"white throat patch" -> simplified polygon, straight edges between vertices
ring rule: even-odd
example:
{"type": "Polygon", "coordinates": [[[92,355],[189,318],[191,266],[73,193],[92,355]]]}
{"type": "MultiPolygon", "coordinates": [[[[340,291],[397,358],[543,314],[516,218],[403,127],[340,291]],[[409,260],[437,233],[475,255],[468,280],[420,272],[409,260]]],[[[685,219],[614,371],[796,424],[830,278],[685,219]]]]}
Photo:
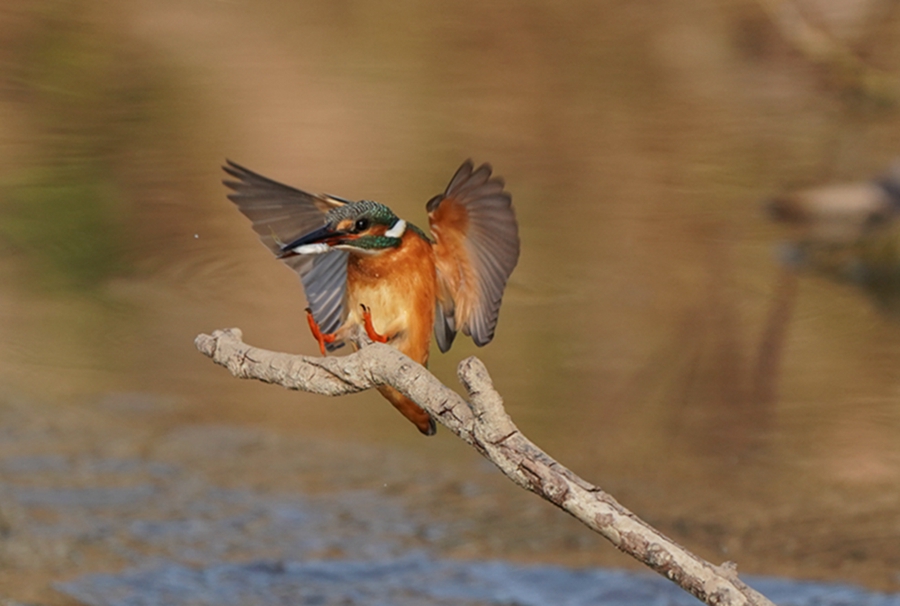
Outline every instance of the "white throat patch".
{"type": "Polygon", "coordinates": [[[393,238],[398,238],[402,237],[405,232],[407,225],[406,221],[402,219],[398,219],[396,223],[389,230],[385,232],[385,236],[393,238]]]}

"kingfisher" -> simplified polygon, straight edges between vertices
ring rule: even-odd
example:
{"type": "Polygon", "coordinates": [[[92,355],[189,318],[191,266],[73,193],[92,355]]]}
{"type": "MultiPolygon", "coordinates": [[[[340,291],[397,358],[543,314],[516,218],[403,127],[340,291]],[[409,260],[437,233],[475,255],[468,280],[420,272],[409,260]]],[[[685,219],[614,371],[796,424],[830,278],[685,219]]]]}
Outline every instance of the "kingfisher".
{"type": "MultiPolygon", "coordinates": [[[[373,341],[387,343],[427,367],[432,330],[441,353],[449,350],[458,331],[472,338],[476,345],[485,346],[494,337],[503,291],[519,257],[518,227],[511,197],[502,178],[492,175],[492,167],[486,163],[476,168],[470,159],[462,163],[443,192],[431,198],[426,205],[431,236],[398,216],[386,205],[370,200],[353,200],[329,194],[311,193],[284,185],[228,160],[223,169],[232,178],[222,182],[233,192],[227,196],[250,221],[263,244],[300,276],[307,301],[307,321],[323,355],[345,344],[360,326],[373,341]]],[[[434,435],[437,425],[427,412],[394,388],[384,385],[377,390],[425,435],[434,435]]]]}

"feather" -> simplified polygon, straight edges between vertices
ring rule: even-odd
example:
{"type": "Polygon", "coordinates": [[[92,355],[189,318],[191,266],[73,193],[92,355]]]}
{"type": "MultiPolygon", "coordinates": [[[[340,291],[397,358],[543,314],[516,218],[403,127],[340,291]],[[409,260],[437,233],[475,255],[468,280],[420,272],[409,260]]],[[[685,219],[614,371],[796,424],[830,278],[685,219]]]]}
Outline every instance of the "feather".
{"type": "Polygon", "coordinates": [[[457,170],[443,194],[433,197],[426,206],[434,240],[439,290],[434,329],[437,343],[442,352],[448,350],[458,329],[472,337],[477,345],[482,346],[490,342],[495,330],[504,288],[519,256],[518,228],[510,196],[504,189],[504,181],[498,177],[491,177],[492,169],[488,163],[476,168],[469,159],[457,170]]]}
{"type": "MultiPolygon", "coordinates": [[[[280,183],[262,176],[228,160],[224,172],[238,180],[222,182],[234,192],[227,197],[252,221],[254,230],[270,251],[277,256],[282,254],[282,245],[323,226],[328,209],[344,206],[348,201],[334,196],[309,193],[280,183]]],[[[326,333],[334,332],[342,324],[345,314],[347,252],[335,250],[324,254],[284,257],[284,262],[299,274],[310,309],[321,330],[326,333]]],[[[327,344],[329,350],[339,347],[340,343],[327,344]]]]}

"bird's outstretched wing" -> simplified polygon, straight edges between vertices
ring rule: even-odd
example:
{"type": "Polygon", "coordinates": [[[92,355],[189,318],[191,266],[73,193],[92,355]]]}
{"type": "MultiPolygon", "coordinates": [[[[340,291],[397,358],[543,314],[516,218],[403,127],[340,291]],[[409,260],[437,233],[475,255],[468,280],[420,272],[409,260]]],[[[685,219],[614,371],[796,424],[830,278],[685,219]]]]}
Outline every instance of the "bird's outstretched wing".
{"type": "Polygon", "coordinates": [[[226,180],[222,182],[235,193],[228,194],[229,199],[237,205],[240,211],[252,221],[254,229],[264,244],[276,255],[280,253],[282,245],[323,225],[325,213],[332,208],[345,204],[346,200],[326,195],[309,193],[274,181],[247,169],[227,159],[227,165],[222,168],[229,175],[239,180],[226,180]]]}
{"type": "Polygon", "coordinates": [[[484,346],[493,338],[504,288],[519,256],[518,229],[510,194],[504,191],[504,181],[498,177],[491,177],[492,169],[488,163],[475,169],[471,160],[467,160],[456,172],[443,194],[434,197],[427,203],[431,232],[434,239],[439,290],[435,322],[435,336],[440,349],[445,352],[449,349],[457,331],[470,335],[478,346],[484,346]]]}
{"type": "MultiPolygon", "coordinates": [[[[309,193],[271,180],[226,159],[225,172],[237,180],[224,180],[224,184],[234,192],[227,196],[252,223],[254,230],[273,254],[280,255],[282,246],[322,226],[328,210],[349,202],[344,199],[329,195],[309,193]]],[[[338,249],[321,255],[301,255],[284,258],[285,263],[299,274],[313,316],[324,333],[334,332],[341,324],[345,315],[344,304],[346,281],[347,253],[338,249]]],[[[341,344],[329,344],[329,350],[341,344]]]]}

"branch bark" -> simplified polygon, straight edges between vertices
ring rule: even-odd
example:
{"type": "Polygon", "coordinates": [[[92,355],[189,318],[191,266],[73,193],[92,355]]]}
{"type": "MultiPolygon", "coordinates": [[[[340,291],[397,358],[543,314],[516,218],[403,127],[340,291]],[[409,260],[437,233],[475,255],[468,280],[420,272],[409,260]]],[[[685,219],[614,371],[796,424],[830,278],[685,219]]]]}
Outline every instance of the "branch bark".
{"type": "Polygon", "coordinates": [[[501,397],[494,388],[486,367],[475,356],[463,360],[458,367],[458,375],[469,396],[466,400],[444,385],[423,367],[388,345],[371,344],[348,356],[319,358],[278,353],[245,345],[240,329],[227,329],[199,335],[194,342],[199,350],[239,378],[252,378],[291,389],[332,396],[359,392],[384,383],[392,386],[427,410],[435,419],[486,457],[515,483],[553,503],[611,541],[615,546],[671,580],[707,604],[724,605],[773,606],[771,602],[739,579],[734,564],[729,562],[716,566],[698,557],[651,527],[601,489],[585,481],[550,457],[522,434],[505,411],[501,397]]]}

